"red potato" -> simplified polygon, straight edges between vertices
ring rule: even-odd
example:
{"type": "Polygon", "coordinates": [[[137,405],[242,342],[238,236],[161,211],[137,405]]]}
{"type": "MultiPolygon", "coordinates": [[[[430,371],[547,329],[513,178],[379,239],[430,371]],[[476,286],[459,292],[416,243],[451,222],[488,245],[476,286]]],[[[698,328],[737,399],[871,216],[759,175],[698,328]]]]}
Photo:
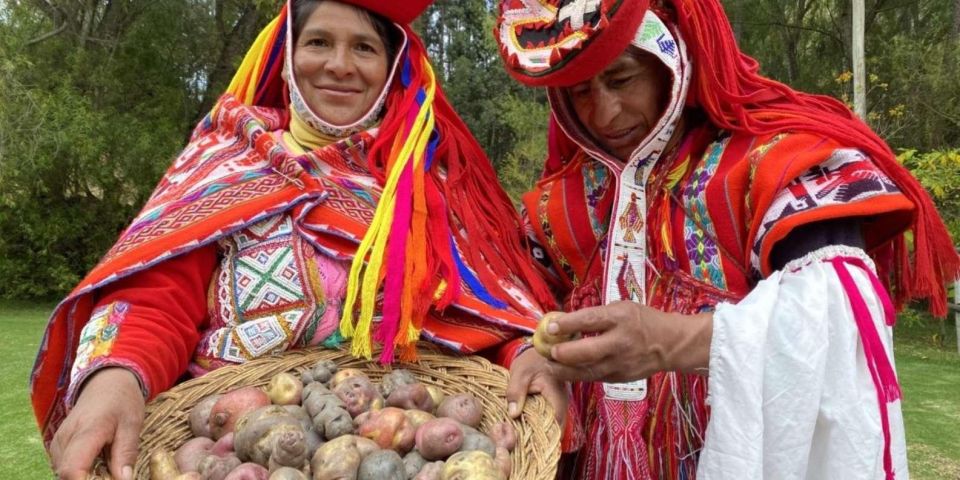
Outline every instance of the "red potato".
{"type": "Polygon", "coordinates": [[[393,407],[386,407],[381,410],[372,412],[364,423],[358,428],[358,435],[373,440],[380,448],[394,450],[402,454],[409,452],[414,447],[416,430],[408,421],[404,410],[393,407]]]}
{"type": "Polygon", "coordinates": [[[494,457],[494,462],[501,474],[504,480],[509,479],[512,471],[512,459],[509,451],[502,447],[497,447],[495,456],[494,457]]]}
{"type": "Polygon", "coordinates": [[[464,433],[459,423],[449,418],[438,418],[422,424],[416,431],[415,440],[416,450],[427,460],[438,460],[445,459],[460,449],[464,440],[464,433]]]}
{"type": "Polygon", "coordinates": [[[226,434],[234,431],[236,422],[245,414],[264,406],[270,405],[270,399],[263,391],[255,387],[242,387],[225,394],[217,400],[211,409],[211,414],[209,420],[210,431],[213,439],[218,439],[226,434]]]}
{"type": "Polygon", "coordinates": [[[509,452],[514,450],[517,442],[517,434],[512,422],[506,421],[502,421],[493,425],[493,427],[488,431],[488,435],[494,443],[496,447],[505,449],[509,452]]]}
{"type": "Polygon", "coordinates": [[[461,423],[475,428],[479,427],[482,417],[482,408],[479,402],[473,395],[466,393],[462,393],[446,397],[439,406],[436,413],[437,417],[446,417],[451,418],[461,423]]]}
{"type": "Polygon", "coordinates": [[[215,444],[214,441],[206,437],[197,437],[189,440],[179,447],[174,453],[174,459],[177,467],[180,472],[197,472],[200,461],[206,456],[212,454],[212,450],[215,444]]]}
{"type": "Polygon", "coordinates": [[[395,386],[387,399],[386,404],[390,406],[408,409],[415,409],[430,412],[434,411],[436,406],[426,386],[420,383],[412,383],[395,386]]]}
{"type": "Polygon", "coordinates": [[[377,388],[366,376],[353,376],[340,381],[337,386],[333,388],[334,393],[342,400],[348,413],[353,417],[369,410],[382,408],[384,400],[377,388]]]}
{"type": "Polygon", "coordinates": [[[228,455],[234,453],[234,440],[235,434],[234,432],[230,432],[216,441],[212,447],[210,453],[215,455],[222,456],[228,455]]]}
{"type": "Polygon", "coordinates": [[[213,406],[222,395],[218,394],[214,394],[206,397],[199,401],[191,410],[189,414],[188,419],[191,431],[194,437],[207,437],[212,438],[209,420],[211,414],[211,410],[213,406]]]}
{"type": "Polygon", "coordinates": [[[255,463],[243,463],[231,471],[229,473],[223,480],[268,480],[270,475],[269,471],[262,466],[255,463]]]}
{"type": "Polygon", "coordinates": [[[290,373],[282,372],[273,376],[268,384],[266,393],[271,402],[276,405],[299,405],[301,402],[301,395],[304,385],[300,380],[290,373]]]}

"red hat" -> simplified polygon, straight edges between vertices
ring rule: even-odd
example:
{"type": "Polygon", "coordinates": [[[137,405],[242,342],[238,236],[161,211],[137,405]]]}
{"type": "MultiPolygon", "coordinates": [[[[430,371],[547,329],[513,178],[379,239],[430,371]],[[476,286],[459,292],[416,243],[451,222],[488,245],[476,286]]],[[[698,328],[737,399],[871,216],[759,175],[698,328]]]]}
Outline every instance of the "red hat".
{"type": "Polygon", "coordinates": [[[408,24],[421,14],[434,0],[337,0],[349,4],[371,11],[399,24],[408,24]]]}
{"type": "Polygon", "coordinates": [[[596,75],[626,49],[636,33],[649,6],[649,0],[503,0],[500,5],[500,13],[494,33],[508,72],[519,81],[530,86],[569,86],[586,80],[596,75]]]}

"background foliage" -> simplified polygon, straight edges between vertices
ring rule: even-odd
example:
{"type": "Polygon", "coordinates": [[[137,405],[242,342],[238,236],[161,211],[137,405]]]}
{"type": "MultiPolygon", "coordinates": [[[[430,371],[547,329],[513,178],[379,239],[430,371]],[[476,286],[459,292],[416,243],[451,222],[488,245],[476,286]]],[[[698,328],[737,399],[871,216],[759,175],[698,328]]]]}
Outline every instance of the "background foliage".
{"type": "MultiPolygon", "coordinates": [[[[157,179],[224,87],[253,37],[278,9],[279,0],[128,0],[121,2],[109,0],[0,0],[0,298],[55,299],[65,294],[90,269],[148,197],[157,179]]],[[[867,47],[870,76],[869,122],[886,137],[933,195],[955,235],[960,234],[960,82],[956,82],[959,59],[960,0],[867,0],[867,47]]],[[[417,22],[447,94],[489,154],[514,199],[538,177],[545,147],[545,120],[548,110],[543,92],[521,87],[502,70],[492,35],[491,1],[438,0],[417,22]]],[[[725,4],[742,47],[760,60],[764,73],[801,89],[845,98],[851,98],[849,4],[848,0],[727,0],[725,4]]]]}

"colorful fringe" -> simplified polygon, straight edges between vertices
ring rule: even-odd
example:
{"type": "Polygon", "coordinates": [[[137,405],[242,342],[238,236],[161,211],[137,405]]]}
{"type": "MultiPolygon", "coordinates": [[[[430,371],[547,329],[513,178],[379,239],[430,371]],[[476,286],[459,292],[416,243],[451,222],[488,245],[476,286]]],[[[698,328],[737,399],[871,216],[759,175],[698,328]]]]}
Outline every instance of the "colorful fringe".
{"type": "Polygon", "coordinates": [[[285,7],[259,34],[251,46],[225,92],[233,95],[244,104],[283,108],[287,102],[284,90],[285,83],[280,79],[284,61],[284,49],[287,26],[288,8],[285,7]]]}
{"type": "Polygon", "coordinates": [[[389,173],[370,228],[360,244],[352,262],[340,326],[344,338],[353,338],[352,351],[354,355],[370,358],[372,353],[371,333],[377,294],[382,284],[384,294],[381,323],[373,338],[383,345],[380,361],[387,364],[393,360],[396,346],[407,356],[411,354],[410,348],[419,337],[420,322],[414,323],[414,293],[424,284],[426,259],[426,225],[427,217],[425,183],[425,173],[432,159],[427,158],[434,128],[433,102],[436,84],[432,69],[426,58],[419,56],[413,60],[407,51],[401,80],[404,88],[411,88],[411,61],[420,62],[420,84],[416,96],[416,104],[409,109],[403,131],[395,137],[388,161],[389,173]],[[359,296],[360,303],[359,317],[354,325],[354,311],[359,296]]]}

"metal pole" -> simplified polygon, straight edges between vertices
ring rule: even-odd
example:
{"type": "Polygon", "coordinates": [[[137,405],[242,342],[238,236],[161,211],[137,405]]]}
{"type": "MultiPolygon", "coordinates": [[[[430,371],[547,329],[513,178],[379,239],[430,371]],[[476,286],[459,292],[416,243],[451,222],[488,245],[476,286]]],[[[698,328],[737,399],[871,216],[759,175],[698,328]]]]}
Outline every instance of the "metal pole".
{"type": "Polygon", "coordinates": [[[854,81],[854,111],[862,120],[867,121],[866,88],[865,47],[865,9],[864,0],[852,0],[852,57],[854,81]]]}

